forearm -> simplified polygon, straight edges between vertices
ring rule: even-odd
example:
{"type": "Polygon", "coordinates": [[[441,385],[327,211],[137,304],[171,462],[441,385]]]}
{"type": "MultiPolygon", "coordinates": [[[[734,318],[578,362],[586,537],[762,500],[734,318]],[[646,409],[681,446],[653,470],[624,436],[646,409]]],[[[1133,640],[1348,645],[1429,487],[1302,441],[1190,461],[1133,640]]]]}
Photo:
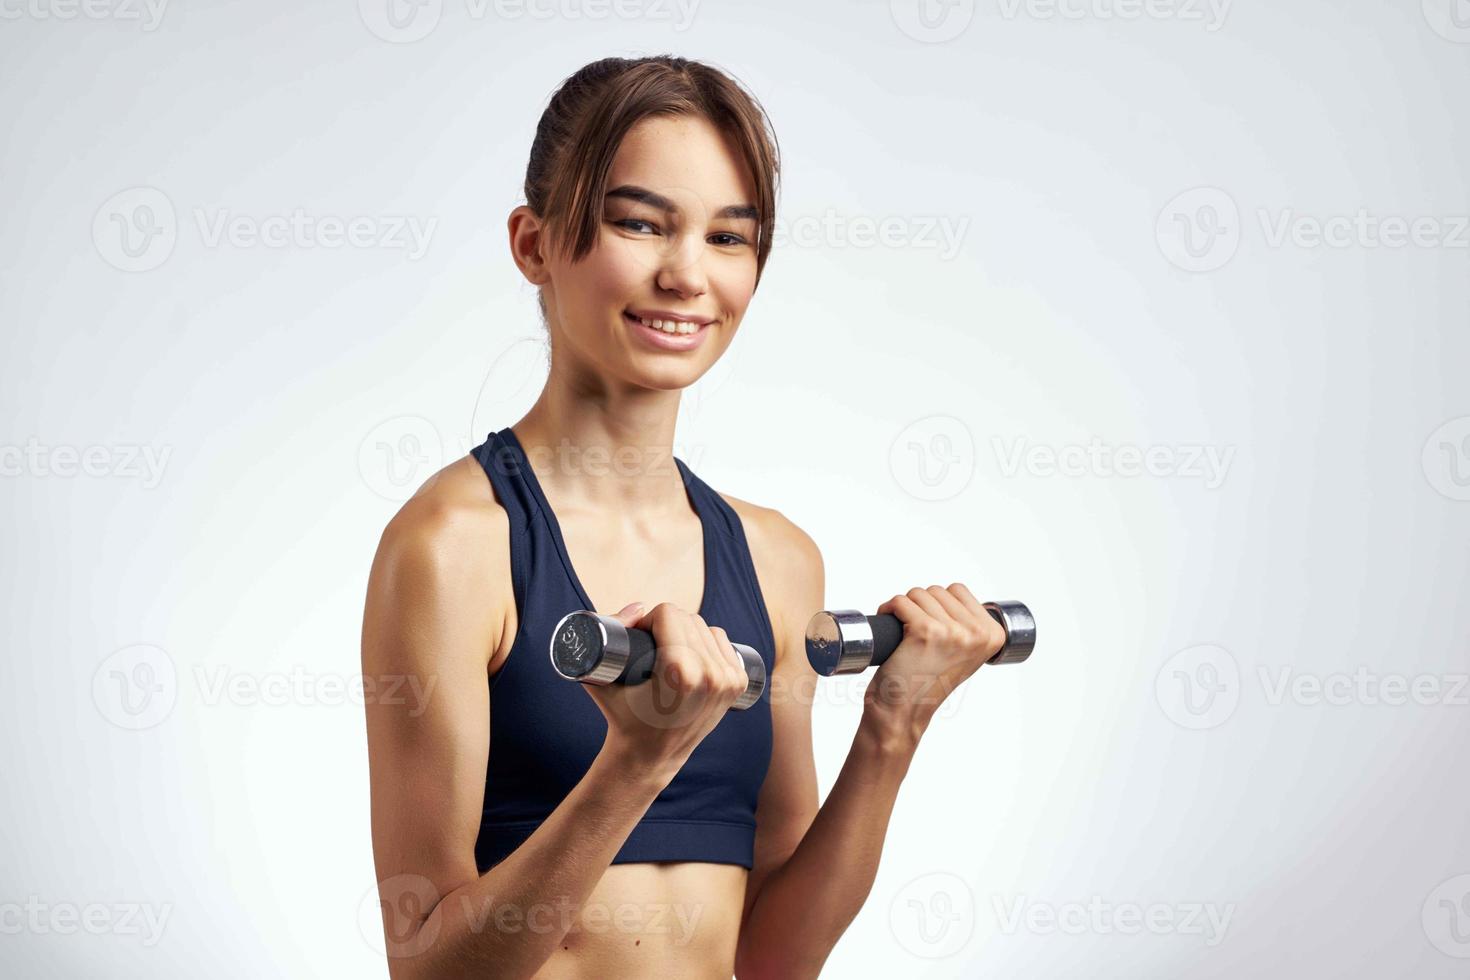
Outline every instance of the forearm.
{"type": "Polygon", "coordinates": [[[865,713],[839,777],[798,846],[787,861],[765,879],[742,927],[737,958],[737,974],[740,980],[816,977],[832,949],[865,902],[876,876],[887,828],[899,788],[915,752],[922,731],[882,724],[875,716],[865,713]]]}
{"type": "Polygon", "coordinates": [[[394,979],[439,980],[443,978],[530,978],[547,960],[566,936],[585,902],[627,837],[669,779],[656,774],[636,776],[605,746],[581,781],[525,842],[488,872],[444,896],[418,930],[424,941],[403,944],[414,956],[390,960],[394,979]]]}

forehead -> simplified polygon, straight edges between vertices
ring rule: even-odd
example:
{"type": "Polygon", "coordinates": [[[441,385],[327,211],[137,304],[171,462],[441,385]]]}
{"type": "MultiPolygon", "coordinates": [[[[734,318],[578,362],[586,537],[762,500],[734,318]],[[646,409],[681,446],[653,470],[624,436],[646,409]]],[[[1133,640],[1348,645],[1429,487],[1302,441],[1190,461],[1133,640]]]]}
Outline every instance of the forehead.
{"type": "Polygon", "coordinates": [[[607,188],[633,184],[661,193],[679,203],[682,197],[693,193],[708,210],[754,202],[754,183],[734,141],[717,130],[708,120],[693,116],[651,117],[640,120],[627,132],[610,166],[607,188]]]}

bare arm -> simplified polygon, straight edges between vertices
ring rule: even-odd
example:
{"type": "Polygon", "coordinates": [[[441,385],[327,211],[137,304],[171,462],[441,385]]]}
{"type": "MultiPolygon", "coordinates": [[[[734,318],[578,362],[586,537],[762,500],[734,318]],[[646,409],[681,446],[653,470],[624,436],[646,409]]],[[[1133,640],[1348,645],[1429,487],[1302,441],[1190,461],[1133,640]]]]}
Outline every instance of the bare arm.
{"type": "Polygon", "coordinates": [[[740,979],[817,977],[829,954],[865,902],[874,881],[892,809],[919,738],[909,727],[885,724],[879,715],[865,713],[848,756],[828,798],[818,808],[811,735],[811,706],[817,678],[805,657],[804,632],[808,617],[824,608],[824,571],[820,553],[812,539],[781,517],[768,530],[769,548],[786,559],[766,562],[765,572],[776,587],[762,591],[778,600],[779,612],[772,613],[778,652],[772,683],[774,745],[772,767],[763,786],[757,814],[757,858],[748,889],[737,954],[737,975],[740,979]]]}
{"type": "Polygon", "coordinates": [[[487,667],[504,625],[503,612],[486,596],[506,594],[510,574],[504,513],[482,501],[447,501],[438,490],[410,500],[384,531],[370,576],[364,620],[362,655],[364,679],[383,679],[377,689],[422,692],[418,697],[367,699],[373,849],[385,925],[390,976],[397,980],[461,977],[529,978],[551,956],[626,838],[674,773],[625,765],[611,742],[606,743],[583,779],[526,842],[484,875],[478,874],[473,855],[480,820],[489,747],[490,712],[487,667]]]}

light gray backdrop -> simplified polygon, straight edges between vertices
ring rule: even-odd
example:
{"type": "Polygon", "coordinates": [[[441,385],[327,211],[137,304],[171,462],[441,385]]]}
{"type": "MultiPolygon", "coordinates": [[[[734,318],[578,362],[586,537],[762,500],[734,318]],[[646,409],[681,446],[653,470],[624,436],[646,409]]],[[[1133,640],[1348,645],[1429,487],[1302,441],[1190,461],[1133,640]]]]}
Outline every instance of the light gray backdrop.
{"type": "MultiPolygon", "coordinates": [[[[1470,135],[1470,0],[971,0],[838,3],[492,0],[242,2],[0,0],[0,377],[5,616],[0,971],[13,976],[385,976],[374,901],[358,641],[366,575],[381,527],[415,485],[526,409],[544,378],[533,293],[510,262],[505,237],[538,114],[559,80],[598,56],[669,52],[714,62],[750,85],[772,114],[786,163],[777,248],[734,346],[683,404],[675,451],[716,488],[781,510],[814,536],[826,556],[828,605],[870,607],[909,587],[963,581],[979,594],[1031,603],[1042,640],[1028,664],[982,671],[953,698],[924,741],[899,798],[874,892],[829,961],[830,977],[1463,977],[1470,968],[1466,531],[1470,528],[1470,135]]],[[[818,774],[825,795],[844,760],[861,706],[861,684],[829,682],[815,707],[818,774]]]]}

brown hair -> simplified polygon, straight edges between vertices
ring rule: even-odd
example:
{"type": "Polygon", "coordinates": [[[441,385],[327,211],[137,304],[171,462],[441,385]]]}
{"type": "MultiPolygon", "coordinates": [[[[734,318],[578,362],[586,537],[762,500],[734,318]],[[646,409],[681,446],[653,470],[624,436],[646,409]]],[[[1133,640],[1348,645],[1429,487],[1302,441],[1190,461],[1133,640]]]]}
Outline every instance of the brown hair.
{"type": "Polygon", "coordinates": [[[610,57],[588,64],[566,79],[552,96],[538,123],[523,184],[527,204],[541,219],[573,263],[591,251],[601,223],[607,174],[623,137],[643,116],[701,116],[734,141],[754,180],[759,224],[756,286],[771,248],[779,168],[779,147],[767,116],[757,100],[727,74],[707,64],[667,54],[633,59],[610,57]]]}

